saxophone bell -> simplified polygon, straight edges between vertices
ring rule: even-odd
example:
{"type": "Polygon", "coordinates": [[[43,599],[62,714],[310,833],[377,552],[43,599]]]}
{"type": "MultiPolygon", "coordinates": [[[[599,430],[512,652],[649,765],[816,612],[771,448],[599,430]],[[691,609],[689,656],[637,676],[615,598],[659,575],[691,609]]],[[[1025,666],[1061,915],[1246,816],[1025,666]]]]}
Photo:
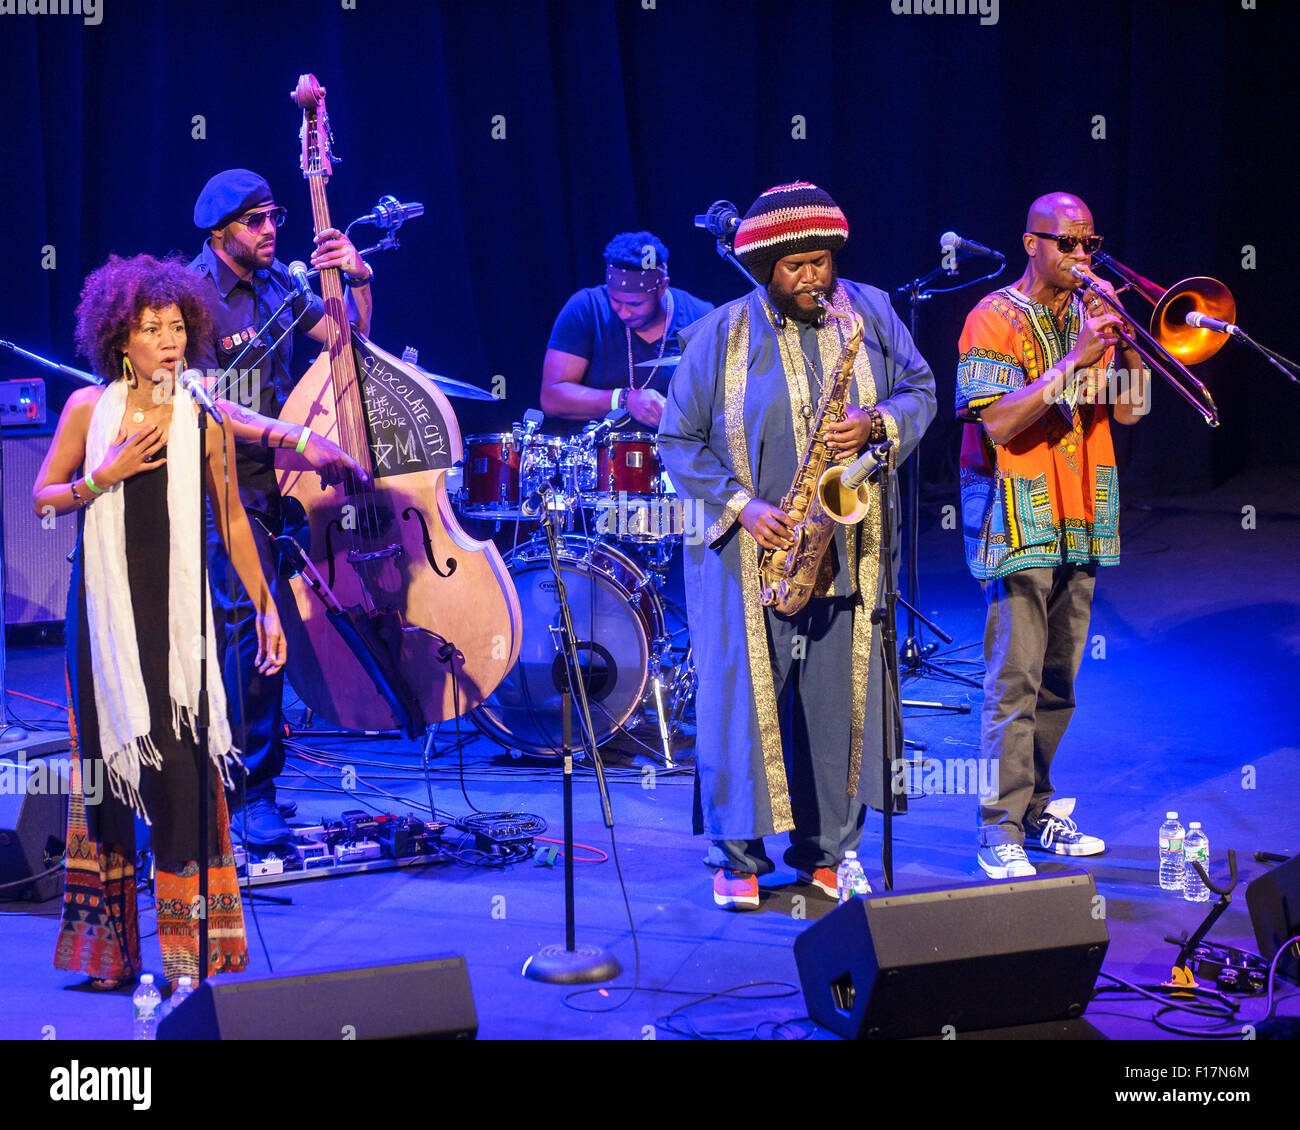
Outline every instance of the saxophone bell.
{"type": "Polygon", "coordinates": [[[861,482],[856,488],[850,489],[841,481],[849,467],[837,464],[824,471],[818,482],[818,497],[823,509],[832,520],[842,525],[855,525],[863,520],[870,511],[871,493],[867,482],[861,482]]]}

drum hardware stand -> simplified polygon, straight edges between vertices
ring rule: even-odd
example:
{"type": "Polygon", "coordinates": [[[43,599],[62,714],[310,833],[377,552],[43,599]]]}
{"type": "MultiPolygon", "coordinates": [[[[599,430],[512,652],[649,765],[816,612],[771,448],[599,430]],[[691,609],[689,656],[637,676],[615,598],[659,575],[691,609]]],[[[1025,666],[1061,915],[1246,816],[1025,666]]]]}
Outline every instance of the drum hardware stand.
{"type": "Polygon", "coordinates": [[[670,735],[667,717],[665,713],[661,679],[660,674],[656,673],[652,680],[652,686],[656,709],[656,713],[661,743],[663,747],[664,765],[665,769],[673,769],[677,767],[672,755],[670,735]]]}
{"type": "Polygon", "coordinates": [[[562,692],[562,730],[566,936],[564,948],[555,945],[544,947],[525,961],[522,974],[532,979],[559,984],[593,983],[611,980],[621,973],[617,958],[596,946],[577,946],[575,941],[572,789],[573,755],[571,723],[571,700],[576,697],[582,721],[583,737],[595,771],[605,826],[612,830],[614,825],[603,765],[596,741],[567,593],[558,554],[551,502],[555,492],[548,483],[520,505],[525,511],[531,503],[537,503],[536,517],[546,538],[561,616],[557,632],[563,650],[568,688],[562,692]]]}

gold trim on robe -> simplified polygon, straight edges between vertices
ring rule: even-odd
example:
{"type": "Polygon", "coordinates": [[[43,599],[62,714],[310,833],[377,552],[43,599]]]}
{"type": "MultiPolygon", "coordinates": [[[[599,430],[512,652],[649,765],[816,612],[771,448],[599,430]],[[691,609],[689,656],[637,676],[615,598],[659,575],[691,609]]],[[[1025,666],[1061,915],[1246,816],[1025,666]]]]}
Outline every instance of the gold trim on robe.
{"type": "MultiPolygon", "coordinates": [[[[759,544],[743,526],[738,532],[747,648],[755,710],[758,721],[764,768],[774,833],[791,830],[794,826],[784,760],[765,614],[760,598],[759,544]]],[[[750,346],[749,303],[738,303],[730,313],[726,349],[724,379],[726,439],[734,476],[752,496],[754,488],[744,416],[750,346]]]]}
{"type": "Polygon", "coordinates": [[[718,520],[704,532],[703,539],[705,544],[711,548],[715,547],[717,543],[738,518],[740,513],[749,502],[753,500],[753,495],[745,489],[740,489],[733,494],[726,504],[718,520]]]}

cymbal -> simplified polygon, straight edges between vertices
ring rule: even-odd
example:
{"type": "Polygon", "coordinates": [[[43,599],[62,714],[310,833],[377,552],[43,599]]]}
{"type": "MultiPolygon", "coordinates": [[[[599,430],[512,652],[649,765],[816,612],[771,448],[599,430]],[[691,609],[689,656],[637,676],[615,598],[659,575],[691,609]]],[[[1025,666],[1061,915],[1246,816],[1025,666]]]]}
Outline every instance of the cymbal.
{"type": "Polygon", "coordinates": [[[498,400],[490,391],[464,381],[431,372],[417,365],[411,364],[413,368],[432,382],[448,397],[485,401],[498,400]]]}
{"type": "Polygon", "coordinates": [[[675,366],[680,363],[682,358],[680,354],[662,357],[639,363],[635,367],[662,367],[675,366]]]}

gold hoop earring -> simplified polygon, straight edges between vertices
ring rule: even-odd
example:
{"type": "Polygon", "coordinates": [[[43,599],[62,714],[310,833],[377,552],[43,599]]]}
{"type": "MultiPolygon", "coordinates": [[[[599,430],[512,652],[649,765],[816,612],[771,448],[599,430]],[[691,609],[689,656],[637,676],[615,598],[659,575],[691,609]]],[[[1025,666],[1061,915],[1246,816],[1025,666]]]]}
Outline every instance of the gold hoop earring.
{"type": "Polygon", "coordinates": [[[124,355],[122,365],[122,372],[127,384],[128,388],[133,389],[137,387],[138,379],[128,356],[124,355]]]}

